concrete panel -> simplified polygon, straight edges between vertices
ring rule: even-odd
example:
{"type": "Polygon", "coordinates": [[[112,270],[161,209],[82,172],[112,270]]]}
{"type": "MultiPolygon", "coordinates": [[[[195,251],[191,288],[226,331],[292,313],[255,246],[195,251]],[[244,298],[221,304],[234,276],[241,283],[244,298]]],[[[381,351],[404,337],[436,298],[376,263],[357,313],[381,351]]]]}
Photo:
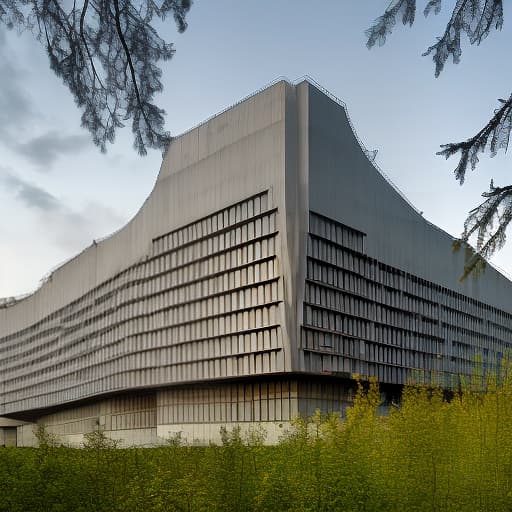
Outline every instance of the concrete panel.
{"type": "MultiPolygon", "coordinates": [[[[3,437],[3,446],[8,447],[17,447],[17,427],[1,427],[0,431],[2,431],[3,437]]],[[[2,446],[2,436],[0,433],[0,446],[2,446]]]]}
{"type": "Polygon", "coordinates": [[[225,428],[229,433],[235,429],[240,429],[240,434],[244,440],[249,440],[253,438],[263,439],[264,444],[271,445],[277,444],[282,437],[292,429],[291,423],[285,421],[281,422],[269,421],[254,423],[241,423],[233,422],[229,423],[187,424],[179,424],[159,425],[157,429],[157,435],[161,443],[178,438],[183,442],[190,445],[207,445],[211,443],[222,444],[221,429],[225,428]]]}
{"type": "Polygon", "coordinates": [[[14,332],[41,319],[79,297],[147,255],[153,238],[256,193],[270,188],[277,192],[274,201],[284,209],[284,136],[285,93],[289,85],[281,81],[260,95],[249,99],[204,125],[205,137],[198,137],[199,128],[178,137],[171,145],[162,166],[155,188],[138,213],[127,226],[109,238],[87,248],[78,256],[58,269],[38,291],[7,309],[0,309],[0,336],[14,332]]]}
{"type": "Polygon", "coordinates": [[[370,162],[362,150],[350,126],[345,109],[313,86],[309,86],[309,205],[310,209],[366,233],[366,251],[369,256],[433,282],[506,311],[512,312],[512,297],[510,281],[489,266],[480,279],[466,279],[463,283],[459,281],[464,265],[463,252],[454,253],[452,249],[452,237],[427,221],[402,198],[370,162]]]}

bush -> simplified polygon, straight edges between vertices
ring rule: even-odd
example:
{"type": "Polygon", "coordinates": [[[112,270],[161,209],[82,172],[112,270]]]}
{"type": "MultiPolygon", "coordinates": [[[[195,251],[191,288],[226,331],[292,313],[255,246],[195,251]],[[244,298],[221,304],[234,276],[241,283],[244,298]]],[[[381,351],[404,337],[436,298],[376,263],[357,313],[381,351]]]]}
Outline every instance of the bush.
{"type": "Polygon", "coordinates": [[[239,429],[221,430],[222,445],[205,447],[189,446],[177,435],[164,446],[150,449],[121,449],[100,430],[86,436],[83,449],[62,448],[42,427],[38,434],[41,446],[37,449],[0,449],[0,512],[129,511],[226,511],[422,511],[426,510],[467,511],[511,510],[512,506],[512,373],[507,362],[497,375],[476,377],[448,398],[440,388],[421,386],[406,386],[400,404],[385,417],[379,416],[380,395],[376,382],[360,384],[352,407],[343,421],[336,415],[322,415],[319,410],[311,418],[298,418],[276,447],[263,446],[264,436],[260,430],[243,437],[239,429]]]}

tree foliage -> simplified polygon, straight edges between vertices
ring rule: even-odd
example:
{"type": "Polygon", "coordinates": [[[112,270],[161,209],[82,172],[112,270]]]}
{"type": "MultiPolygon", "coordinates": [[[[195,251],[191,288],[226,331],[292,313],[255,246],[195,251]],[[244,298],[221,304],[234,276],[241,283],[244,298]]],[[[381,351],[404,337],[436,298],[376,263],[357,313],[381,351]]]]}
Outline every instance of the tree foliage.
{"type": "Polygon", "coordinates": [[[0,23],[19,30],[31,30],[48,53],[51,68],[70,90],[77,105],[82,111],[81,124],[91,132],[94,143],[105,152],[106,144],[114,141],[116,130],[130,120],[134,139],[134,146],[140,154],[145,154],[148,148],[165,149],[171,138],[164,128],[164,111],[153,103],[154,94],[162,90],[160,62],[170,59],[174,53],[174,47],[161,37],[155,27],[156,22],[172,15],[179,31],[183,32],[187,28],[186,17],[193,0],[84,0],[69,2],[61,0],[0,0],[0,23]]]}
{"type": "MultiPolygon", "coordinates": [[[[503,0],[458,0],[450,3],[451,14],[444,31],[423,55],[431,55],[435,66],[435,77],[439,76],[450,57],[455,64],[459,63],[462,52],[461,43],[462,37],[466,37],[470,44],[479,44],[494,30],[501,30],[503,23],[503,0]]],[[[512,218],[512,186],[495,187],[492,181],[489,190],[481,195],[486,199],[470,212],[465,222],[461,238],[454,245],[455,250],[466,245],[471,239],[476,241],[476,251],[469,250],[463,277],[483,268],[485,261],[497,250],[502,248],[506,240],[506,230],[512,218]]],[[[498,99],[498,106],[487,123],[474,135],[463,141],[444,144],[438,154],[448,158],[458,155],[459,161],[454,171],[456,178],[462,186],[468,170],[474,170],[479,162],[479,154],[487,153],[493,158],[500,150],[507,151],[512,127],[512,94],[506,99],[498,99]]],[[[368,49],[378,44],[382,46],[398,21],[410,26],[414,23],[417,6],[416,0],[393,0],[383,14],[377,18],[366,32],[368,49]]],[[[425,2],[424,15],[441,13],[442,0],[429,0],[425,2]]]]}

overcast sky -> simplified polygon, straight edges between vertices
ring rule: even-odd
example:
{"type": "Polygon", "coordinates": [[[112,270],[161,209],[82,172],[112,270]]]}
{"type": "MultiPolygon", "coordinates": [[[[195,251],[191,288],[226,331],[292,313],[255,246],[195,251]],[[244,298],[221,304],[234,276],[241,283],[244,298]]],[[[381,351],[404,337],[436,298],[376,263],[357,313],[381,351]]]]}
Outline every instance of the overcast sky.
{"type": "MultiPolygon", "coordinates": [[[[494,34],[479,47],[465,45],[461,64],[448,66],[436,80],[431,59],[420,55],[442,33],[448,13],[448,0],[440,16],[424,19],[420,11],[413,29],[398,26],[385,47],[366,50],[364,31],[387,6],[388,0],[335,0],[317,3],[304,0],[195,0],[188,19],[190,28],[178,35],[170,19],[165,29],[168,40],[175,42],[176,56],[163,66],[164,91],[156,100],[167,112],[167,128],[175,136],[283,75],[293,81],[307,74],[345,102],[358,134],[369,149],[378,149],[377,163],[426,218],[456,236],[460,235],[467,212],[481,201],[480,193],[488,188],[491,177],[498,186],[512,182],[508,157],[502,154],[493,159],[483,156],[478,169],[461,188],[452,176],[456,161],[435,156],[440,144],[465,139],[480,129],[497,106],[497,99],[511,95],[512,70],[508,63],[512,24],[512,10],[506,2],[504,31],[494,34]]],[[[0,297],[32,292],[46,273],[93,242],[119,228],[136,213],[152,189],[161,163],[161,154],[155,151],[141,158],[133,151],[130,129],[120,133],[106,155],[100,153],[80,125],[80,115],[68,91],[50,71],[44,50],[28,33],[21,36],[0,26],[0,297]]],[[[508,246],[492,260],[512,275],[512,237],[508,246]]]]}

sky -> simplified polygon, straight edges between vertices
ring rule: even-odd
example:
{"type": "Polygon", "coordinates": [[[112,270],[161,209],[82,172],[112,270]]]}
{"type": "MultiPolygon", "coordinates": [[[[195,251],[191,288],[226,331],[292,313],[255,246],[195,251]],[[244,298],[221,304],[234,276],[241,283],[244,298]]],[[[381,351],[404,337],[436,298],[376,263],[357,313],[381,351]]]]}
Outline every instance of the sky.
{"type": "MultiPolygon", "coordinates": [[[[430,222],[459,237],[468,211],[481,202],[480,193],[486,190],[492,177],[496,186],[512,182],[507,155],[483,156],[477,170],[468,176],[462,188],[454,178],[455,158],[447,161],[435,154],[441,144],[465,139],[480,130],[498,104],[497,99],[511,95],[512,68],[508,66],[512,19],[512,8],[505,2],[505,26],[501,32],[493,34],[479,46],[464,45],[460,65],[448,64],[439,78],[434,78],[434,66],[430,58],[420,56],[444,30],[451,2],[445,1],[440,16],[422,17],[423,1],[412,29],[398,25],[384,47],[367,50],[363,31],[387,8],[388,0],[334,0],[319,2],[300,0],[195,0],[188,17],[189,28],[179,35],[171,19],[161,26],[162,34],[175,45],[176,55],[162,66],[164,90],[155,100],[167,113],[166,128],[176,136],[281,76],[294,81],[308,75],[345,102],[357,134],[369,150],[378,150],[376,162],[402,192],[430,222]]],[[[49,68],[46,53],[30,33],[20,34],[0,26],[0,297],[15,296],[33,291],[46,274],[93,242],[122,227],[137,212],[154,185],[163,156],[156,150],[141,158],[133,149],[130,128],[123,129],[104,155],[92,143],[88,132],[80,127],[80,114],[68,90],[49,68]]],[[[509,244],[491,260],[495,265],[512,275],[512,235],[509,244]]]]}

